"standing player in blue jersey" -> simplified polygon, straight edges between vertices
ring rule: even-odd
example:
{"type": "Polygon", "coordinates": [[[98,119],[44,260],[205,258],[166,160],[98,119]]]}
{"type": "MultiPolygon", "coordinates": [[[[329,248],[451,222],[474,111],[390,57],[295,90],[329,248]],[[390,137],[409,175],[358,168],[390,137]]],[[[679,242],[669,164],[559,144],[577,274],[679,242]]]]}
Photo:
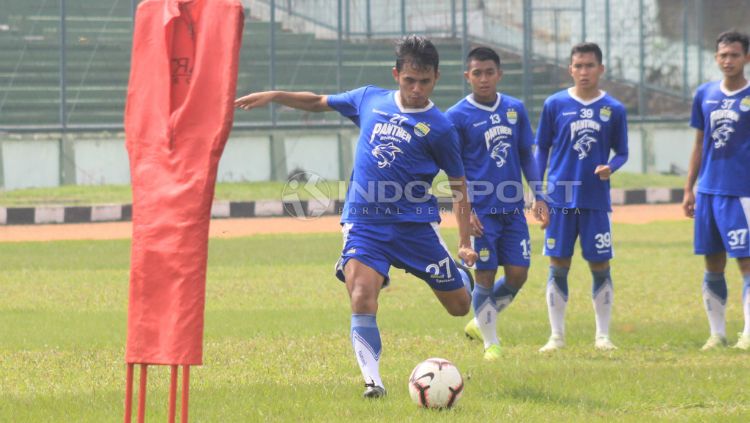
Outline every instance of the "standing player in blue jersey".
{"type": "MultiPolygon", "coordinates": [[[[457,129],[461,143],[462,157],[469,186],[469,198],[476,215],[472,215],[472,230],[474,237],[474,250],[479,253],[475,274],[476,282],[472,295],[472,304],[476,317],[465,326],[467,337],[484,340],[484,359],[489,361],[498,360],[501,350],[496,328],[497,315],[510,304],[527,279],[531,253],[530,237],[525,216],[522,171],[532,187],[537,186],[540,180],[532,155],[533,136],[525,107],[520,100],[497,92],[497,86],[502,77],[500,59],[496,52],[486,47],[478,47],[469,52],[466,61],[467,69],[463,74],[473,90],[470,94],[448,110],[446,114],[457,129]],[[495,281],[498,266],[504,266],[504,276],[495,281]]],[[[533,210],[543,210],[537,214],[538,218],[547,217],[546,203],[538,199],[533,210]]]]}
{"type": "Polygon", "coordinates": [[[315,112],[334,110],[351,119],[361,130],[342,218],[344,246],[336,268],[338,278],[345,282],[351,301],[351,336],[355,355],[365,381],[365,398],[383,397],[386,392],[379,371],[381,339],[376,320],[379,291],[389,283],[389,266],[404,269],[425,281],[449,313],[458,317],[467,314],[471,304],[469,275],[454,262],[438,231],[439,211],[436,199],[429,192],[434,177],[440,168],[448,175],[454,194],[454,210],[459,228],[459,257],[471,266],[477,257],[470,244],[470,209],[456,131],[452,125],[429,99],[439,76],[437,50],[429,40],[413,35],[401,39],[396,46],[396,65],[391,72],[399,87],[397,91],[368,86],[340,94],[327,96],[304,92],[264,92],[251,94],[235,101],[237,106],[244,109],[260,107],[272,101],[294,108],[315,112]]]}
{"type": "Polygon", "coordinates": [[[549,204],[550,222],[545,233],[544,254],[550,257],[550,269],[546,294],[552,335],[539,352],[553,351],[565,346],[564,316],[568,298],[568,276],[576,238],[580,236],[580,243],[584,259],[588,261],[593,278],[592,295],[596,319],[595,349],[611,350],[616,348],[608,337],[613,297],[613,290],[609,261],[613,256],[610,214],[610,176],[626,162],[628,154],[626,111],[622,104],[598,88],[599,80],[604,71],[601,48],[593,43],[582,43],[572,47],[569,71],[574,81],[574,87],[555,93],[545,101],[536,137],[536,161],[542,177],[547,169],[547,200],[549,204]],[[611,149],[616,154],[610,159],[611,149]]]}
{"type": "Polygon", "coordinates": [[[708,350],[727,345],[725,325],[725,309],[727,297],[727,286],[724,273],[728,256],[737,259],[744,282],[743,305],[745,324],[735,347],[744,350],[750,349],[750,239],[750,132],[750,84],[744,75],[745,65],[750,61],[748,35],[732,31],[721,33],[716,42],[716,61],[723,75],[723,80],[702,84],[695,94],[690,125],[697,130],[690,162],[683,203],[685,215],[695,218],[694,253],[705,256],[705,271],[703,283],[703,296],[711,334],[702,349],[708,350]],[[692,192],[698,179],[697,196],[692,192]]]}

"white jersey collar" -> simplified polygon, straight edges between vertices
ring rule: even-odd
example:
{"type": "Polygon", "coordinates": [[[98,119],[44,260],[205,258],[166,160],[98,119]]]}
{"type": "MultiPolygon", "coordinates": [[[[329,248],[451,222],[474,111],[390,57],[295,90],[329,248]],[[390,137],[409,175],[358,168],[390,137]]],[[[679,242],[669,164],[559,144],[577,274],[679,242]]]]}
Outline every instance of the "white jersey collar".
{"type": "Polygon", "coordinates": [[[473,93],[466,96],[465,99],[471,104],[477,108],[485,111],[492,112],[496,111],[501,102],[501,94],[497,93],[496,101],[493,106],[488,106],[478,102],[474,98],[473,93]]]}
{"type": "Polygon", "coordinates": [[[602,90],[599,90],[600,94],[596,97],[590,100],[584,100],[578,97],[574,94],[574,88],[572,87],[567,89],[567,91],[570,97],[572,98],[583,105],[586,106],[590,105],[598,101],[606,95],[606,92],[602,90]]]}
{"type": "Polygon", "coordinates": [[[719,84],[720,88],[720,89],[724,95],[729,96],[733,96],[746,89],[750,86],[750,81],[747,81],[745,86],[737,90],[733,91],[728,91],[724,84],[724,80],[722,79],[719,84]]]}
{"type": "Polygon", "coordinates": [[[428,99],[428,105],[423,108],[408,108],[403,106],[401,101],[398,89],[393,94],[396,105],[402,113],[418,113],[425,112],[429,110],[434,107],[434,103],[428,99]]]}

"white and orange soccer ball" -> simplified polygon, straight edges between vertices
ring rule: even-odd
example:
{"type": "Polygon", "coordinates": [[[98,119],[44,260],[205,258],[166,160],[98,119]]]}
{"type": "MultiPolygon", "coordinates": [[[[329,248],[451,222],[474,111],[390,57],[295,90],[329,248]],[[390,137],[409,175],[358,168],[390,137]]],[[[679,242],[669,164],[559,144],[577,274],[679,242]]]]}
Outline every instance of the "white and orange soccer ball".
{"type": "Polygon", "coordinates": [[[409,381],[409,392],[412,399],[417,405],[427,408],[449,408],[456,405],[462,394],[464,385],[462,377],[457,367],[447,360],[440,358],[429,358],[416,366],[412,372],[409,381]]]}

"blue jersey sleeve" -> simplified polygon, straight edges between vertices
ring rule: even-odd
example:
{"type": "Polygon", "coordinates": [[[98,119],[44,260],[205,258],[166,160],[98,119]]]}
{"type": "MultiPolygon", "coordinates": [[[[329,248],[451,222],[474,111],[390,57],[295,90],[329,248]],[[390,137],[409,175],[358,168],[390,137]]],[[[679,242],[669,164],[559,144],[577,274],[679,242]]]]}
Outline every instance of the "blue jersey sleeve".
{"type": "Polygon", "coordinates": [[[463,122],[463,118],[462,114],[455,109],[451,108],[445,114],[448,119],[453,125],[456,131],[458,139],[458,144],[460,156],[464,159],[465,146],[468,141],[468,137],[464,130],[463,122]]]}
{"type": "Polygon", "coordinates": [[[542,149],[547,150],[551,147],[554,137],[554,114],[552,110],[553,107],[548,99],[544,104],[540,118],[535,141],[537,147],[542,149]]]}
{"type": "Polygon", "coordinates": [[[540,180],[543,180],[546,171],[548,158],[554,135],[554,124],[553,113],[551,110],[552,107],[549,100],[544,103],[536,135],[535,144],[536,145],[535,160],[540,180]]]}
{"type": "Polygon", "coordinates": [[[608,164],[612,172],[614,172],[624,165],[628,158],[629,151],[628,150],[627,112],[623,106],[617,115],[616,126],[614,129],[615,135],[615,139],[612,140],[611,147],[614,151],[615,155],[608,164]]]}
{"type": "Polygon", "coordinates": [[[704,119],[702,107],[703,87],[699,87],[695,95],[693,102],[690,122],[690,126],[698,130],[704,131],[704,119]]]}
{"type": "Polygon", "coordinates": [[[532,153],[534,141],[529,119],[525,107],[521,106],[519,108],[519,154],[522,170],[525,177],[534,191],[535,197],[538,197],[538,185],[533,183],[541,180],[537,166],[532,153]]]}
{"type": "Polygon", "coordinates": [[[363,100],[369,87],[367,86],[353,90],[338,94],[327,96],[327,102],[328,106],[339,112],[342,115],[350,119],[355,125],[359,126],[360,107],[363,100]]]}
{"type": "Polygon", "coordinates": [[[452,124],[449,129],[444,134],[429,141],[433,156],[437,165],[449,176],[458,178],[465,176],[464,166],[461,157],[461,150],[459,144],[459,137],[455,128],[452,124]]]}

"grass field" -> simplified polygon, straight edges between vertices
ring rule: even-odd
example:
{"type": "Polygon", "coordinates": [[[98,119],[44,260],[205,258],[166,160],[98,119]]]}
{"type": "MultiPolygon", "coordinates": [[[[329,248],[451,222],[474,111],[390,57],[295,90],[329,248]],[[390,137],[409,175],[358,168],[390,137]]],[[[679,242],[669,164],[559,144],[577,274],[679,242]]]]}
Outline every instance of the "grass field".
{"type": "MultiPolygon", "coordinates": [[[[113,204],[126,204],[132,201],[130,185],[85,186],[69,185],[60,187],[24,189],[8,191],[0,190],[0,206],[31,206],[43,204],[70,205],[113,204]]],[[[247,183],[217,183],[215,198],[219,200],[237,201],[274,200],[280,200],[285,184],[281,182],[251,182],[247,183]]],[[[640,174],[623,172],[615,174],[612,179],[612,187],[628,189],[654,187],[674,187],[678,188],[684,186],[684,177],[672,175],[648,174],[640,174]]],[[[337,198],[344,198],[346,185],[338,181],[327,181],[321,189],[325,194],[337,198]]],[[[435,180],[436,184],[447,179],[441,173],[435,180]]],[[[305,199],[306,192],[300,191],[301,198],[305,199]]],[[[443,189],[441,195],[448,195],[447,189],[443,189]]]]}
{"type": "MultiPolygon", "coordinates": [[[[536,352],[549,336],[544,291],[547,265],[539,250],[541,231],[533,230],[535,253],[529,282],[511,307],[500,316],[500,332],[504,346],[504,360],[492,364],[481,361],[481,345],[467,340],[461,332],[466,319],[448,316],[421,281],[394,269],[392,286],[381,294],[379,320],[384,346],[381,370],[390,396],[376,403],[361,399],[362,383],[348,336],[350,315],[345,290],[330,274],[341,243],[338,234],[268,236],[210,241],[204,363],[192,372],[191,420],[196,422],[379,421],[435,421],[612,422],[696,421],[747,422],[750,418],[749,353],[730,350],[708,353],[698,351],[708,332],[700,299],[702,260],[691,255],[689,221],[657,224],[614,226],[617,255],[613,270],[616,296],[612,335],[620,350],[605,354],[593,350],[594,321],[590,297],[590,276],[579,257],[573,263],[568,314],[568,349],[547,357],[536,352]],[[455,409],[445,412],[420,410],[408,399],[407,380],[413,365],[432,355],[454,360],[466,379],[465,395],[455,409]]],[[[0,243],[0,282],[0,422],[92,422],[121,421],[123,409],[125,364],[124,351],[129,255],[128,240],[18,243],[0,243]]],[[[150,371],[147,421],[166,421],[168,376],[165,368],[150,371]]],[[[733,264],[729,271],[728,331],[732,335],[742,328],[739,275],[733,264]]],[[[448,245],[455,245],[455,231],[444,231],[448,245]]]]}

